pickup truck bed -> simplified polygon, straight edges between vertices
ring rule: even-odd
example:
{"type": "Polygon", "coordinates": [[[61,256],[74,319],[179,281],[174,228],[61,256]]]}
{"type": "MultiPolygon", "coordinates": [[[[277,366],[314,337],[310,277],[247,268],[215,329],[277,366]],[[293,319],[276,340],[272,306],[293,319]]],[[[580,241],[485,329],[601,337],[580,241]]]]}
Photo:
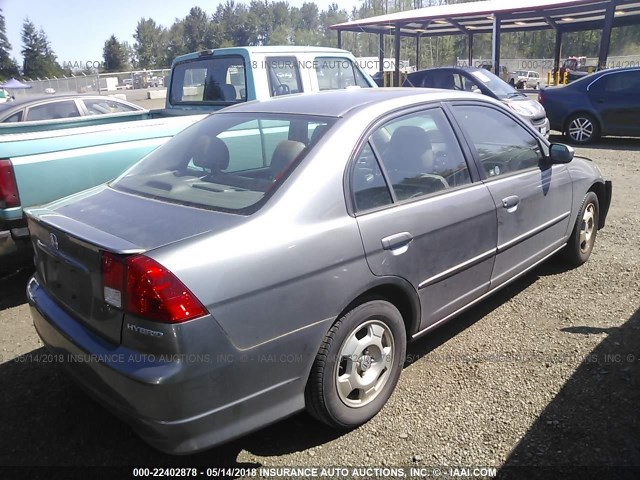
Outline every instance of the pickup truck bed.
{"type": "Polygon", "coordinates": [[[40,125],[17,125],[13,133],[0,136],[0,258],[6,249],[15,249],[10,245],[9,233],[13,241],[29,237],[22,208],[43,204],[113,179],[131,165],[185,128],[201,119],[206,115],[163,116],[153,112],[119,115],[118,121],[109,123],[77,122],[82,125],[70,129],[67,121],[62,129],[39,129],[40,125]]]}

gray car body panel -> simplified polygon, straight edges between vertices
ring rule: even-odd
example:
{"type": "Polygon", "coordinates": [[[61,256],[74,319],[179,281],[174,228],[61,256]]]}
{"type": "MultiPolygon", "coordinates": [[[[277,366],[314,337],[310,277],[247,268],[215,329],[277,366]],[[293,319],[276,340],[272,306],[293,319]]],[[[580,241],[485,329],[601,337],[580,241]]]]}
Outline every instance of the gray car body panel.
{"type": "MultiPolygon", "coordinates": [[[[412,336],[424,332],[492,292],[500,240],[500,214],[495,206],[497,185],[477,179],[473,184],[365,214],[353,215],[345,185],[350,163],[368,133],[367,126],[391,113],[421,105],[440,105],[440,100],[474,100],[476,96],[452,92],[409,89],[373,90],[285,97],[264,103],[248,103],[225,110],[329,115],[340,117],[261,209],[250,215],[235,215],[166,203],[101,187],[28,213],[31,224],[45,229],[33,239],[46,243],[46,229],[61,229],[60,219],[65,219],[69,235],[94,244],[92,248],[110,250],[120,245],[136,247],[171,271],[205,305],[209,315],[172,326],[122,313],[120,338],[100,331],[101,326],[62,306],[42,280],[42,266],[27,288],[36,330],[48,347],[61,356],[123,354],[127,360],[66,361],[70,370],[91,393],[132,424],[141,436],[162,451],[185,453],[210,447],[264,426],[304,408],[305,385],[320,344],[334,321],[361,295],[387,287],[406,299],[407,335],[412,336]],[[381,237],[410,229],[415,232],[406,254],[393,254],[381,247],[381,237]]],[[[574,222],[584,193],[602,178],[589,162],[577,158],[568,166],[553,166],[552,179],[573,180],[573,198],[565,208],[571,211],[566,223],[574,222]]],[[[534,237],[519,273],[525,271],[556,247],[534,237]]],[[[553,230],[554,241],[566,242],[571,229],[566,225],[553,230]]],[[[545,178],[525,173],[532,187],[545,178]]],[[[474,162],[466,145],[461,145],[469,162],[474,162]]],[[[481,100],[486,103],[505,109],[497,101],[481,100]]],[[[504,278],[494,288],[499,288],[514,277],[504,278]]],[[[558,193],[557,199],[567,200],[566,194],[558,193]]]]}

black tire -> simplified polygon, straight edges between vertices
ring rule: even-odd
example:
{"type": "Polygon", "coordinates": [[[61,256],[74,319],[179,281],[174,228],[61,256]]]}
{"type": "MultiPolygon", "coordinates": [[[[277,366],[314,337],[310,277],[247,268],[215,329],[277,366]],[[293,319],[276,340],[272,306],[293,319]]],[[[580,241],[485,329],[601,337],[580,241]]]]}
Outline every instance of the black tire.
{"type": "Polygon", "coordinates": [[[406,353],[406,331],[402,316],[396,307],[386,301],[372,300],[356,307],[337,320],[325,336],[312,368],[305,391],[306,410],[315,418],[335,428],[350,429],[365,423],[379,412],[392,394],[401,373],[406,353]],[[369,373],[379,389],[370,400],[346,397],[344,388],[339,392],[338,379],[358,374],[362,380],[369,373]],[[382,361],[376,360],[379,349],[373,345],[366,348],[362,355],[353,354],[343,358],[343,354],[351,343],[346,340],[353,338],[365,339],[369,337],[359,337],[364,330],[367,334],[370,329],[386,330],[381,338],[381,345],[392,345],[392,351],[382,352],[382,361]],[[356,371],[349,374],[347,365],[356,371]],[[386,372],[377,373],[380,368],[386,368],[386,372]],[[361,373],[360,364],[367,365],[361,373]],[[389,368],[384,366],[386,357],[389,368]],[[361,405],[354,404],[362,401],[361,405]]]}
{"type": "Polygon", "coordinates": [[[599,203],[597,195],[593,192],[588,192],[584,199],[580,209],[571,235],[564,250],[564,259],[569,266],[577,267],[585,263],[589,258],[593,249],[598,229],[599,213],[599,203]]]}
{"type": "Polygon", "coordinates": [[[600,130],[598,122],[592,115],[585,113],[572,114],[567,120],[564,133],[571,143],[580,145],[592,143],[598,139],[600,135],[600,130]]]}

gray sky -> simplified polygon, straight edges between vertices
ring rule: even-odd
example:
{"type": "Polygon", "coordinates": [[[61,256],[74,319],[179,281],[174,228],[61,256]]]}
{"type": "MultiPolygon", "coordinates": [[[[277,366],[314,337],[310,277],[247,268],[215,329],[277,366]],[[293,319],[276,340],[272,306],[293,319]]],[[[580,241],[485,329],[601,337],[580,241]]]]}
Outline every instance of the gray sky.
{"type": "MultiPolygon", "coordinates": [[[[121,41],[135,42],[132,36],[140,17],[152,18],[161,25],[170,26],[176,18],[182,18],[187,15],[191,7],[198,6],[209,14],[213,13],[218,5],[225,1],[213,0],[170,0],[166,2],[161,0],[63,0],[59,1],[43,0],[0,0],[0,6],[5,16],[8,38],[12,45],[12,54],[20,63],[22,44],[20,34],[24,20],[27,15],[37,28],[43,27],[60,64],[67,63],[101,61],[104,43],[112,33],[121,41]]],[[[352,7],[361,4],[360,0],[335,1],[342,7],[351,12],[352,7]]],[[[333,2],[329,0],[319,0],[315,2],[321,10],[333,2]]],[[[305,0],[287,0],[291,6],[301,6],[305,0]]],[[[249,0],[236,0],[237,3],[249,3],[249,0]]]]}

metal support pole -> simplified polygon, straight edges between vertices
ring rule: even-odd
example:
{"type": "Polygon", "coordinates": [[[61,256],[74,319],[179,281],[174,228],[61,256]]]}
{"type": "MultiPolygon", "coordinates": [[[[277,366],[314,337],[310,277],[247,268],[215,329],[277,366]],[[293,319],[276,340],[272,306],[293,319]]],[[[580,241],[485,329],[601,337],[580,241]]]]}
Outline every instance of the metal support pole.
{"type": "Polygon", "coordinates": [[[385,45],[384,40],[384,34],[380,32],[379,37],[379,48],[378,52],[379,68],[379,72],[384,72],[384,49],[385,45]]]}
{"type": "Polygon", "coordinates": [[[473,66],[473,40],[474,38],[472,33],[467,34],[468,46],[468,65],[469,67],[473,66]]]}
{"type": "Polygon", "coordinates": [[[598,62],[598,68],[601,69],[606,68],[606,63],[609,52],[611,35],[616,7],[618,2],[614,0],[607,5],[600,44],[598,62]]]}
{"type": "Polygon", "coordinates": [[[494,72],[498,76],[500,76],[500,44],[501,24],[501,20],[499,16],[494,14],[493,28],[492,49],[492,65],[494,72]]]}
{"type": "Polygon", "coordinates": [[[420,66],[420,49],[421,35],[419,32],[416,38],[416,63],[415,61],[416,66],[416,70],[419,70],[420,66]]]}
{"type": "Polygon", "coordinates": [[[554,53],[554,69],[553,67],[554,72],[559,71],[560,65],[561,52],[562,44],[562,36],[563,32],[560,28],[556,29],[554,53]]]}
{"type": "Polygon", "coordinates": [[[341,30],[337,30],[337,48],[342,48],[342,32],[341,30]]]}
{"type": "Polygon", "coordinates": [[[395,34],[394,39],[394,47],[395,67],[393,77],[393,86],[395,87],[400,86],[400,38],[401,40],[400,31],[400,25],[396,23],[394,34],[395,34]]]}

